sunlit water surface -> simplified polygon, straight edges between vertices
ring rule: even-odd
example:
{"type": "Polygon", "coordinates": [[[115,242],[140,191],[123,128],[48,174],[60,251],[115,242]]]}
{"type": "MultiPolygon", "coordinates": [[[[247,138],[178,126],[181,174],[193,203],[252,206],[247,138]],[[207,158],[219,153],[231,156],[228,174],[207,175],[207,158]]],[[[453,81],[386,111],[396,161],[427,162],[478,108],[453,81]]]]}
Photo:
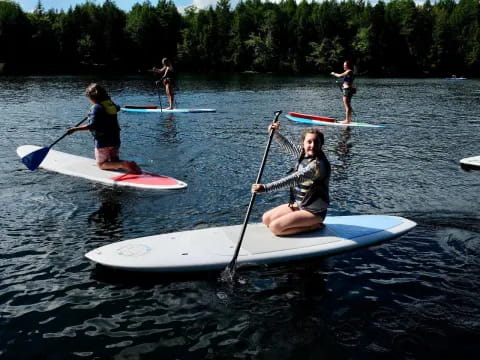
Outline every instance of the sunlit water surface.
{"type": "MultiPolygon", "coordinates": [[[[107,87],[118,104],[167,104],[163,92],[160,97],[149,77],[0,77],[0,150],[2,155],[0,180],[0,359],[351,359],[474,358],[480,354],[480,173],[459,168],[459,159],[480,154],[480,84],[479,80],[451,81],[440,79],[358,79],[358,94],[353,98],[355,120],[386,125],[385,129],[356,129],[325,128],[325,151],[333,165],[330,215],[371,214],[401,215],[418,223],[417,227],[404,236],[382,244],[311,261],[238,270],[235,284],[219,283],[217,274],[169,275],[121,274],[97,268],[84,257],[85,252],[114,241],[175,231],[242,223],[250,198],[250,184],[254,182],[268,138],[267,129],[275,110],[307,112],[342,118],[341,93],[333,80],[320,77],[281,77],[258,75],[242,75],[219,78],[184,76],[178,80],[177,107],[217,108],[217,113],[165,115],[120,113],[123,158],[135,160],[145,169],[179,178],[189,184],[188,189],[171,193],[109,187],[43,170],[29,172],[14,153],[19,144],[49,145],[69,127],[82,119],[90,106],[83,92],[90,81],[99,81],[107,87]]],[[[273,144],[263,176],[266,181],[283,176],[294,163],[273,144]]],[[[94,156],[90,134],[78,133],[59,142],[54,149],[85,156],[94,156]]],[[[258,196],[250,220],[257,223],[264,211],[287,200],[286,192],[258,196]]],[[[297,140],[303,127],[282,117],[281,132],[297,140]]]]}

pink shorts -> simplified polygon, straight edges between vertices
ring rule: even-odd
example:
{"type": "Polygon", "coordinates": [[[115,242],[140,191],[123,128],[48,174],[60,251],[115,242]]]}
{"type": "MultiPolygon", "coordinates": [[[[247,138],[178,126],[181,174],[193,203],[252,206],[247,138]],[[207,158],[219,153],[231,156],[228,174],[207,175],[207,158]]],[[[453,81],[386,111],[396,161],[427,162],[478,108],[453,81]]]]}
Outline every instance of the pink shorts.
{"type": "Polygon", "coordinates": [[[119,161],[119,148],[117,147],[104,147],[102,148],[95,148],[95,158],[98,165],[102,164],[106,162],[119,161]]]}

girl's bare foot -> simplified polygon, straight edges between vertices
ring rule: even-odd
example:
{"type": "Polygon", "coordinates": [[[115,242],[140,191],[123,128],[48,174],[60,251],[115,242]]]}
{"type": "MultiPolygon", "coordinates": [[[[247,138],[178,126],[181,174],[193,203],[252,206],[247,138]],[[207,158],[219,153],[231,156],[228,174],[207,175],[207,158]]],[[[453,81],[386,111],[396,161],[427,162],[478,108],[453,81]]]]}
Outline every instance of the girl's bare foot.
{"type": "Polygon", "coordinates": [[[142,171],[140,167],[133,161],[129,161],[128,164],[128,173],[135,174],[137,175],[142,174],[142,171]]]}

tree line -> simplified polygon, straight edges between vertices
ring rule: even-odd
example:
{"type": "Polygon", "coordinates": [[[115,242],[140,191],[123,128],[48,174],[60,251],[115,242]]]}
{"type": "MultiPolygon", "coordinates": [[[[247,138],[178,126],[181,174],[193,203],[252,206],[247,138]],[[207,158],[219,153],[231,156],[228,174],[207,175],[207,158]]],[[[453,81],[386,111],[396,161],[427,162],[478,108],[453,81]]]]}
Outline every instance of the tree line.
{"type": "Polygon", "coordinates": [[[64,11],[45,9],[40,0],[33,12],[25,13],[15,1],[0,0],[0,72],[9,73],[75,73],[96,70],[126,73],[149,69],[154,65],[159,65],[162,57],[169,57],[181,71],[206,72],[235,72],[250,71],[284,73],[326,73],[339,68],[346,58],[355,63],[359,72],[374,76],[446,76],[454,73],[466,76],[478,76],[480,56],[480,5],[478,0],[440,0],[433,4],[428,1],[418,5],[412,0],[379,1],[374,4],[360,0],[329,0],[318,2],[283,0],[277,3],[260,0],[243,0],[233,8],[228,0],[219,0],[214,8],[202,9],[188,7],[181,15],[172,0],[159,0],[156,5],[148,1],[136,3],[128,13],[118,8],[114,1],[105,1],[101,6],[88,1],[64,11]]]}

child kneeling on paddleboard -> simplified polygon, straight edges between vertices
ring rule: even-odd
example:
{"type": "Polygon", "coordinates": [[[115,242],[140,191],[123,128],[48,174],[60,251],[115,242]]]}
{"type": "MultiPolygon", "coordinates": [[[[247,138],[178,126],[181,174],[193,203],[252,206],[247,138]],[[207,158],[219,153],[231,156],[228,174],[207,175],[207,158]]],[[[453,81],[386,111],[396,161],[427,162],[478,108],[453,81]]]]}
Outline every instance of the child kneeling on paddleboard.
{"type": "Polygon", "coordinates": [[[133,161],[120,160],[119,156],[120,140],[120,128],[118,122],[117,114],[120,109],[118,105],[114,104],[111,100],[106,90],[100,84],[92,83],[86,88],[86,95],[93,104],[88,115],[90,122],[86,125],[71,128],[66,132],[70,135],[77,131],[89,130],[93,134],[95,145],[95,158],[100,169],[104,170],[123,169],[129,173],[141,175],[142,171],[138,165],[133,161]]]}
{"type": "MultiPolygon", "coordinates": [[[[322,149],[324,142],[324,136],[318,129],[310,128],[304,131],[301,138],[301,146],[295,145],[278,132],[274,133],[275,140],[280,144],[285,151],[297,157],[297,163],[293,173],[279,180],[266,184],[252,184],[252,193],[270,192],[290,187],[291,195],[290,202],[274,208],[266,212],[262,218],[263,223],[277,236],[288,235],[316,230],[322,227],[329,203],[329,182],[331,170],[330,164],[322,149]]],[[[279,123],[270,124],[269,130],[274,131],[279,128],[279,123]]]]}

